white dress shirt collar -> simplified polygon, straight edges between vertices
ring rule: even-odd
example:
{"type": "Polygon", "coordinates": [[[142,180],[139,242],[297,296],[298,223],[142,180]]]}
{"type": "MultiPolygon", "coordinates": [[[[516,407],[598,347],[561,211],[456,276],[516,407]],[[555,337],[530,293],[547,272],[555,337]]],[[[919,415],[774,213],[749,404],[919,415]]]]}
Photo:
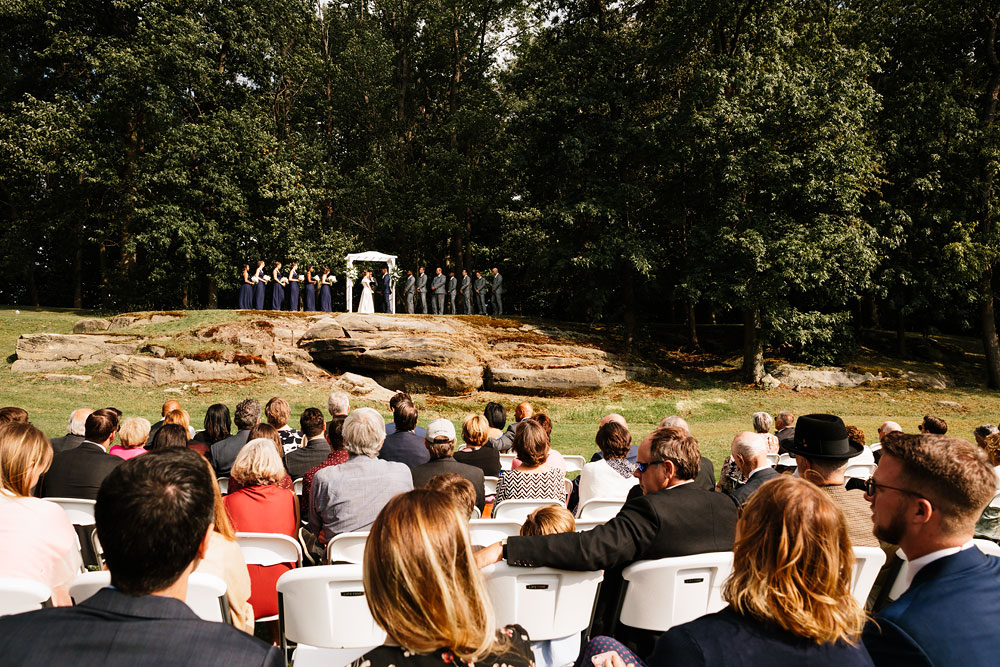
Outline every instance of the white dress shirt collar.
{"type": "Polygon", "coordinates": [[[908,561],[906,571],[906,586],[904,590],[908,590],[917,573],[925,566],[935,561],[955,554],[970,548],[974,547],[974,541],[971,539],[961,546],[948,548],[932,552],[911,561],[908,561]]]}

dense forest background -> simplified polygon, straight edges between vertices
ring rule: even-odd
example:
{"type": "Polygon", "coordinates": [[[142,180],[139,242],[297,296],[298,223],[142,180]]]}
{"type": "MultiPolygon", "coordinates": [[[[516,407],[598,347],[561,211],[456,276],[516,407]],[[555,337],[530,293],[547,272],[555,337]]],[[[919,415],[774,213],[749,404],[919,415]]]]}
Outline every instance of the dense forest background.
{"type": "Polygon", "coordinates": [[[907,331],[970,331],[983,338],[992,386],[1000,386],[1000,360],[994,308],[994,270],[1000,250],[996,226],[997,116],[1000,70],[996,40],[1000,0],[362,0],[330,4],[296,0],[10,0],[0,13],[0,302],[116,309],[233,307],[241,265],[263,259],[327,265],[342,275],[345,252],[370,249],[397,254],[404,269],[422,264],[472,270],[501,266],[509,307],[521,313],[584,321],[621,321],[628,337],[642,321],[684,322],[694,344],[700,322],[744,323],[744,370],[748,381],[761,377],[763,346],[779,346],[810,362],[833,362],[849,354],[861,326],[907,331]]]}

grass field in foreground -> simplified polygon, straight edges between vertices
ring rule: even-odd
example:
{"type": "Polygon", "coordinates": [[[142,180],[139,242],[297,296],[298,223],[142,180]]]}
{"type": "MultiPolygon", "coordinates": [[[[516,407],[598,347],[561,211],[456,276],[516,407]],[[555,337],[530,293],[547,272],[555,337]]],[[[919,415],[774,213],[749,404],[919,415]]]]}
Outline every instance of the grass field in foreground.
{"type": "MultiPolygon", "coordinates": [[[[727,454],[733,434],[751,427],[750,415],[755,411],[832,412],[864,430],[870,443],[877,439],[877,426],[887,418],[899,422],[907,432],[914,432],[924,414],[934,414],[948,421],[950,434],[972,440],[971,430],[981,423],[1000,423],[997,393],[973,387],[939,390],[909,389],[890,384],[868,388],[794,391],[783,387],[769,392],[726,382],[676,380],[677,388],[631,383],[613,386],[593,395],[577,398],[534,398],[482,392],[460,397],[414,395],[422,426],[438,416],[451,419],[459,430],[463,416],[480,412],[489,400],[502,402],[510,418],[518,401],[530,400],[538,411],[546,411],[554,421],[553,446],[564,454],[590,455],[595,449],[594,436],[599,419],[609,411],[624,414],[637,441],[649,433],[662,417],[676,413],[689,421],[705,455],[716,463],[716,472],[727,454]],[[960,408],[937,405],[940,400],[956,401],[960,408]]],[[[27,409],[33,422],[52,437],[65,433],[66,418],[74,408],[116,406],[128,416],[142,416],[155,422],[164,399],[177,398],[190,413],[195,427],[199,429],[207,406],[220,401],[232,407],[245,397],[254,397],[262,403],[278,394],[291,402],[294,427],[298,416],[307,406],[325,408],[330,388],[329,381],[290,385],[282,377],[243,382],[211,382],[196,386],[179,384],[154,388],[133,387],[96,379],[88,383],[49,380],[10,372],[17,335],[33,332],[70,333],[76,320],[90,313],[72,310],[44,310],[3,308],[0,313],[0,406],[15,405],[27,409]]],[[[233,311],[192,311],[180,322],[157,325],[159,334],[234,318],[233,311]]],[[[389,420],[388,406],[358,400],[351,407],[375,407],[389,420]]]]}

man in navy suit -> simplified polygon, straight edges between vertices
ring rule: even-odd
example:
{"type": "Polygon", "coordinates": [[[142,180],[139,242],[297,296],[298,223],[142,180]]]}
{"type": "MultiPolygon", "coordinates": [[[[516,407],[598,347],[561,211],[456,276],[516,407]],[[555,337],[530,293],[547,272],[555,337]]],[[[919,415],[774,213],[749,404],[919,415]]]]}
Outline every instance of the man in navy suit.
{"type": "Polygon", "coordinates": [[[88,416],[85,423],[85,434],[83,442],[76,447],[63,452],[55,456],[49,469],[42,480],[40,493],[41,497],[61,497],[87,499],[93,500],[97,498],[99,488],[109,473],[122,463],[122,459],[107,453],[118,430],[118,416],[111,410],[104,409],[96,411],[88,416]]]}
{"type": "Polygon", "coordinates": [[[384,313],[393,313],[394,292],[391,277],[387,269],[383,267],[382,270],[382,291],[384,306],[384,313]]]}
{"type": "Polygon", "coordinates": [[[189,449],[173,448],[136,457],[113,470],[101,487],[95,508],[97,530],[110,571],[111,585],[76,606],[52,608],[0,618],[0,651],[5,665],[73,665],[77,667],[113,667],[131,665],[256,665],[275,667],[286,664],[281,652],[227,624],[202,620],[185,603],[189,577],[206,553],[213,531],[213,488],[211,474],[201,455],[189,449]]]}
{"type": "Polygon", "coordinates": [[[1000,618],[1000,558],[986,556],[973,544],[974,524],[996,491],[996,474],[982,450],[961,439],[939,435],[908,435],[892,433],[882,441],[882,455],[879,466],[867,485],[866,498],[871,505],[875,535],[884,542],[899,544],[908,561],[902,575],[909,581],[906,591],[894,602],[878,613],[865,629],[863,641],[876,665],[993,665],[1000,653],[1000,634],[996,630],[996,619],[1000,618]]]}
{"type": "Polygon", "coordinates": [[[425,464],[430,460],[430,455],[424,444],[424,436],[415,433],[417,427],[418,411],[412,402],[408,399],[396,402],[393,409],[393,432],[387,435],[378,456],[381,460],[401,462],[412,468],[425,464]]]}

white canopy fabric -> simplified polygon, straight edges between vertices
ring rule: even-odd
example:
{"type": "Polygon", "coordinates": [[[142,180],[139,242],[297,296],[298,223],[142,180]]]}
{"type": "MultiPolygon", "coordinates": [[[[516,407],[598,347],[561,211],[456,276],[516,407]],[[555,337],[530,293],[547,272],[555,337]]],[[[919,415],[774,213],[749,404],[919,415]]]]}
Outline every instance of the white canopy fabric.
{"type": "MultiPolygon", "coordinates": [[[[347,270],[351,269],[355,261],[368,262],[386,262],[390,273],[393,271],[396,263],[397,256],[385,254],[375,251],[368,251],[360,253],[351,253],[346,256],[347,270]]],[[[348,277],[346,277],[346,308],[347,312],[353,312],[353,281],[348,277]]],[[[395,299],[393,298],[391,304],[391,312],[395,314],[395,299]]]]}

